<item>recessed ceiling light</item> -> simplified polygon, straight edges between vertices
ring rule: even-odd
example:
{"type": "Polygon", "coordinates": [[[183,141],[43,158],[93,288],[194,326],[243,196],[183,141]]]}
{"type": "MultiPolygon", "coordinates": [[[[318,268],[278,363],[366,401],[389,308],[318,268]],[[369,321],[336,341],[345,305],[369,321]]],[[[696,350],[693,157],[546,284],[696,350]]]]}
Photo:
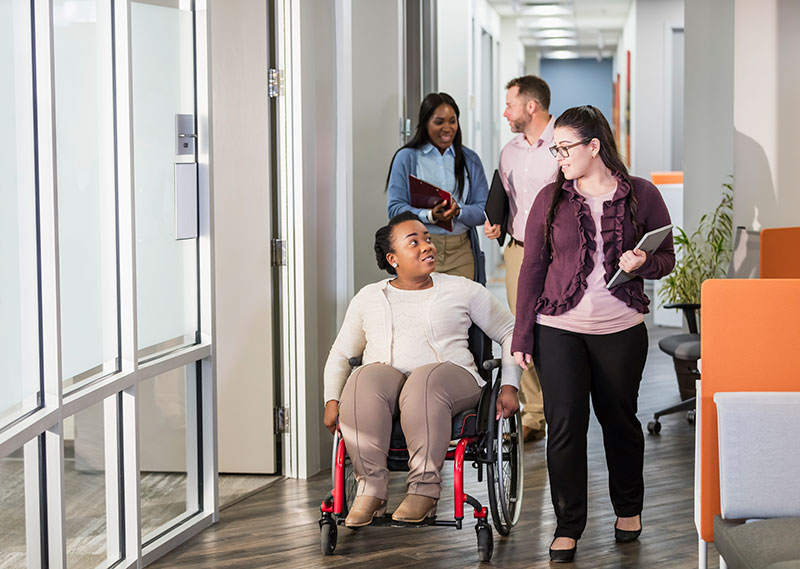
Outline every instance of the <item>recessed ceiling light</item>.
{"type": "Polygon", "coordinates": [[[554,4],[543,4],[524,8],[520,10],[520,16],[568,16],[573,14],[573,11],[571,7],[554,4]]]}
{"type": "Polygon", "coordinates": [[[532,32],[532,36],[538,38],[554,38],[571,37],[575,37],[576,33],[574,29],[543,29],[532,32]]]}
{"type": "Polygon", "coordinates": [[[562,46],[576,46],[578,41],[574,38],[550,38],[548,39],[540,39],[536,41],[536,45],[543,46],[561,47],[562,46]]]}
{"type": "Polygon", "coordinates": [[[525,26],[529,28],[535,28],[539,29],[544,28],[574,28],[574,23],[570,20],[565,18],[551,17],[545,17],[543,18],[537,18],[525,21],[525,26]]]}

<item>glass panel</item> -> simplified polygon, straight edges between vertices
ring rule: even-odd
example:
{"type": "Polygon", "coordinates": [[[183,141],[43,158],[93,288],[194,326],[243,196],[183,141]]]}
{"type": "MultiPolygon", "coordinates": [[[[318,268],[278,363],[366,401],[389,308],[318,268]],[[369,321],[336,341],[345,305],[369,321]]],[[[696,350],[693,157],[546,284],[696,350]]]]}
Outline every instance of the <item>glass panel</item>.
{"type": "Polygon", "coordinates": [[[141,383],[139,387],[138,422],[140,430],[140,480],[142,529],[143,543],[151,540],[177,523],[178,519],[199,511],[198,452],[196,365],[192,364],[141,383]]]}
{"type": "MultiPolygon", "coordinates": [[[[106,511],[117,504],[107,504],[107,460],[112,460],[111,475],[116,482],[116,451],[106,452],[108,442],[115,449],[112,441],[107,440],[105,432],[105,402],[100,402],[65,420],[65,449],[64,489],[66,518],[65,531],[68,568],[93,569],[101,564],[109,565],[121,558],[118,545],[110,552],[107,539],[107,523],[117,523],[119,513],[106,511]]],[[[108,402],[113,410],[118,396],[112,396],[108,402]]]]}
{"type": "MultiPolygon", "coordinates": [[[[193,344],[198,326],[197,267],[196,239],[176,240],[174,187],[175,163],[195,162],[195,153],[176,155],[176,114],[195,115],[193,15],[191,11],[148,3],[132,2],[131,7],[132,56],[133,70],[134,163],[135,194],[138,338],[141,359],[188,344],[193,344]]],[[[194,138],[184,139],[194,145],[194,138]]]]}
{"type": "Polygon", "coordinates": [[[30,3],[19,0],[0,0],[0,131],[0,420],[0,430],[21,415],[37,407],[40,389],[38,331],[38,297],[36,227],[36,197],[34,171],[34,140],[30,3]]]}
{"type": "Polygon", "coordinates": [[[118,354],[116,241],[112,71],[111,65],[110,8],[104,3],[98,8],[95,1],[53,0],[57,162],[61,312],[62,370],[65,386],[117,371],[116,359],[118,354]]]}
{"type": "MultiPolygon", "coordinates": [[[[25,479],[25,464],[23,447],[0,460],[0,569],[23,569],[27,567],[26,516],[25,499],[26,494],[25,479]]],[[[38,439],[34,439],[26,444],[31,446],[28,450],[35,456],[37,451],[38,439]]]]}

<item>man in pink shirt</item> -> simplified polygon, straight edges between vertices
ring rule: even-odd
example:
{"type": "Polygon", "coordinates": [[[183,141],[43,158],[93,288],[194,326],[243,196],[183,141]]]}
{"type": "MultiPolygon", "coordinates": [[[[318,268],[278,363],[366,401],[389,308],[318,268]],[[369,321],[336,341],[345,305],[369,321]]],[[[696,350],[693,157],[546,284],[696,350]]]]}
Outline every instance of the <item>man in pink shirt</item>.
{"type": "MultiPolygon", "coordinates": [[[[549,149],[553,144],[553,126],[555,118],[549,114],[550,90],[546,82],[532,74],[512,79],[507,85],[505,117],[516,136],[504,146],[500,155],[499,172],[509,199],[510,211],[508,232],[511,238],[504,252],[507,297],[512,314],[516,310],[517,283],[523,258],[525,228],[528,215],[535,198],[544,186],[554,181],[559,166],[549,149]]],[[[524,406],[522,417],[524,440],[534,440],[544,436],[545,423],[541,390],[535,370],[532,365],[530,370],[523,372],[520,388],[520,399],[524,406]]],[[[490,224],[487,219],[484,225],[485,235],[492,240],[500,237],[500,224],[490,224]]]]}

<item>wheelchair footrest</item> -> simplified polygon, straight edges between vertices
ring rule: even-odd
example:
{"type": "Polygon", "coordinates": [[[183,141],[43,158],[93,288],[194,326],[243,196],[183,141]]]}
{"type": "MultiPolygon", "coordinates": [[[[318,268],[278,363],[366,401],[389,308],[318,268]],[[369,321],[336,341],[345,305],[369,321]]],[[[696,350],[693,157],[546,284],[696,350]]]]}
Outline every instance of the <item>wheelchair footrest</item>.
{"type": "MultiPolygon", "coordinates": [[[[437,520],[436,516],[426,518],[421,522],[401,522],[392,519],[391,514],[375,517],[371,523],[364,527],[387,527],[410,528],[417,528],[433,526],[456,526],[456,521],[441,520],[437,520]]],[[[337,518],[337,522],[340,526],[345,524],[345,516],[337,518]]]]}

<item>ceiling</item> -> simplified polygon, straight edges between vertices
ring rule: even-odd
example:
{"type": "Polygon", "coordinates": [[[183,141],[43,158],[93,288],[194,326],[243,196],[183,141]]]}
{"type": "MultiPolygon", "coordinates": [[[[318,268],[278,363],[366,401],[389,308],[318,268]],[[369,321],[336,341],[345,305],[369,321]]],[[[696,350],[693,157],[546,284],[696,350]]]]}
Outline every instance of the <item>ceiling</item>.
{"type": "Polygon", "coordinates": [[[633,0],[489,0],[489,2],[502,17],[517,18],[520,38],[525,46],[535,46],[544,58],[610,57],[615,54],[618,41],[633,0]]]}

